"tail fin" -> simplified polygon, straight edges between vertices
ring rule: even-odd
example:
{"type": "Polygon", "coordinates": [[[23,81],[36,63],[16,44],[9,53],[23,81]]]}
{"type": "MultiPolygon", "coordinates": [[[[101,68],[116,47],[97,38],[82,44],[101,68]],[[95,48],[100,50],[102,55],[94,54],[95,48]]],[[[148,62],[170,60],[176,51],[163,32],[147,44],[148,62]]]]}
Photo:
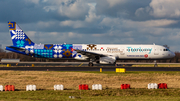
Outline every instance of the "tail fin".
{"type": "Polygon", "coordinates": [[[9,29],[11,36],[13,44],[13,46],[18,47],[23,47],[24,48],[26,46],[30,46],[34,45],[34,44],[23,31],[16,23],[17,22],[8,22],[9,28],[9,29]]]}

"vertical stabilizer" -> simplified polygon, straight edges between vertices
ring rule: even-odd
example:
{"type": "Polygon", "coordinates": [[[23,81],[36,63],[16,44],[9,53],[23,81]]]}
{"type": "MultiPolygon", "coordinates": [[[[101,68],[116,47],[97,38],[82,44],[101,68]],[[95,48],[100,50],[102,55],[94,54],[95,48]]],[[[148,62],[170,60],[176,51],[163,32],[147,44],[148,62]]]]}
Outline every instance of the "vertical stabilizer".
{"type": "Polygon", "coordinates": [[[13,46],[18,47],[23,47],[24,48],[26,46],[33,46],[34,44],[23,31],[16,23],[17,22],[8,22],[9,30],[11,35],[12,43],[13,41],[13,46]]]}

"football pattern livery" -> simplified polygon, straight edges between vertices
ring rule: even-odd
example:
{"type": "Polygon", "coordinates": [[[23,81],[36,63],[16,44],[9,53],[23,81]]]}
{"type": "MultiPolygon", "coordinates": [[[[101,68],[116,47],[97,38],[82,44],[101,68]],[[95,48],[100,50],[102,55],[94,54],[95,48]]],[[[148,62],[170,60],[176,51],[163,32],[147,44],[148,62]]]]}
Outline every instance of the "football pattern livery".
{"type": "MultiPolygon", "coordinates": [[[[77,53],[78,52],[73,52],[73,50],[71,49],[76,48],[77,50],[77,46],[75,45],[74,44],[74,48],[72,44],[34,44],[23,31],[16,23],[17,22],[8,22],[10,32],[13,44],[14,47],[21,48],[25,48],[25,51],[21,51],[20,53],[25,54],[39,58],[72,58],[78,56],[77,53]]],[[[78,46],[81,47],[82,49],[82,46],[78,46]]],[[[14,51],[16,51],[15,49],[14,51]]]]}
{"type": "Polygon", "coordinates": [[[10,33],[13,45],[11,46],[7,46],[6,49],[7,50],[22,54],[28,55],[34,57],[40,58],[59,59],[74,59],[85,60],[89,60],[90,62],[91,63],[96,61],[98,63],[106,63],[111,64],[115,63],[117,59],[166,59],[171,58],[175,56],[175,54],[165,47],[163,46],[152,44],[154,45],[146,45],[118,44],[37,44],[31,41],[30,39],[16,23],[17,22],[8,22],[9,28],[10,33]]]}

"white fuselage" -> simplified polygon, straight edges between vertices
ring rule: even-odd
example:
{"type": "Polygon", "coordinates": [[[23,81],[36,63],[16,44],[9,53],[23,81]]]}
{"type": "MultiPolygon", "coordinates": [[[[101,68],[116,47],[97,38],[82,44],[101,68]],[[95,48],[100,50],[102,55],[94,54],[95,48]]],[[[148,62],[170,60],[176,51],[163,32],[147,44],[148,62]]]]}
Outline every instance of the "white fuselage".
{"type": "Polygon", "coordinates": [[[82,50],[84,51],[91,52],[99,54],[107,55],[108,56],[113,56],[117,58],[115,59],[164,59],[171,58],[175,56],[175,54],[165,47],[164,46],[156,45],[140,45],[124,44],[97,44],[94,46],[89,46],[86,44],[72,44],[78,46],[82,45],[82,50]]]}

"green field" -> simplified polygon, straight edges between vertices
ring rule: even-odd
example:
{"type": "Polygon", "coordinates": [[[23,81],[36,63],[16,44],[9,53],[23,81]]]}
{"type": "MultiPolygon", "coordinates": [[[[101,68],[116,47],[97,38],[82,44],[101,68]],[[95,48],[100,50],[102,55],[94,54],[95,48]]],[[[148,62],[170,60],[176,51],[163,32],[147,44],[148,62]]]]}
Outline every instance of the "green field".
{"type": "MultiPolygon", "coordinates": [[[[180,64],[157,64],[157,67],[180,67],[180,64]]],[[[132,67],[154,67],[154,64],[139,64],[137,65],[132,65],[132,67]]]]}
{"type": "Polygon", "coordinates": [[[8,65],[1,65],[0,63],[0,67],[6,67],[8,65]]]}
{"type": "Polygon", "coordinates": [[[70,72],[48,71],[0,71],[0,85],[15,85],[16,91],[6,91],[0,92],[0,101],[37,101],[61,101],[68,100],[97,101],[110,101],[108,100],[116,101],[120,100],[129,101],[142,101],[146,100],[155,101],[162,101],[166,100],[170,101],[180,101],[180,72],[164,72],[160,71],[156,72],[150,71],[140,71],[135,72],[129,71],[125,73],[107,72],[101,72],[103,73],[97,72],[88,71],[80,72],[70,72]],[[102,84],[103,90],[99,91],[87,90],[88,91],[78,90],[78,84],[88,84],[90,90],[93,83],[94,84],[102,84]],[[147,89],[147,83],[167,83],[169,89],[147,89]],[[54,91],[52,87],[56,84],[63,84],[66,89],[63,91],[54,91]],[[27,84],[35,84],[37,88],[37,91],[25,91],[27,84]],[[127,89],[123,90],[120,89],[120,85],[124,83],[131,84],[131,89],[127,89]],[[69,98],[69,96],[74,96],[77,98],[73,99],[69,98]]]}
{"type": "Polygon", "coordinates": [[[93,101],[116,101],[120,100],[129,101],[142,101],[146,100],[151,101],[165,101],[163,100],[179,101],[180,99],[180,89],[158,89],[154,90],[142,89],[128,89],[124,90],[118,89],[107,89],[105,90],[99,91],[87,90],[89,91],[71,90],[57,91],[49,90],[31,91],[24,91],[6,92],[0,92],[0,101],[38,101],[59,101],[70,100],[93,101]],[[69,96],[74,96],[75,98],[76,99],[69,98],[69,96]]]}

